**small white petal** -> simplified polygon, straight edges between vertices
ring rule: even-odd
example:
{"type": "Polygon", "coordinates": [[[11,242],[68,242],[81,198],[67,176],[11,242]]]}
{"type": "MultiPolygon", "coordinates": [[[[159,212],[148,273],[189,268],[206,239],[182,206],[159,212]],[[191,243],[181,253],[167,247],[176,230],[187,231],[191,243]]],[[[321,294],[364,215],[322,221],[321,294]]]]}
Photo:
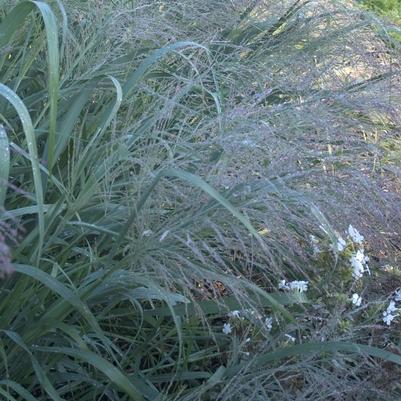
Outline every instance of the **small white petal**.
{"type": "Polygon", "coordinates": [[[346,241],[340,236],[338,239],[337,246],[337,250],[340,252],[344,251],[344,250],[346,246],[346,241]]]}
{"type": "Polygon", "coordinates": [[[272,329],[273,319],[272,317],[266,317],[265,320],[265,325],[268,331],[270,331],[272,329]]]}
{"type": "Polygon", "coordinates": [[[284,289],[289,289],[289,288],[287,284],[286,280],[280,280],[279,285],[279,287],[278,285],[279,289],[286,290],[284,289]]]}
{"type": "Polygon", "coordinates": [[[144,231],[143,230],[142,236],[143,236],[147,237],[152,235],[153,233],[153,231],[149,229],[148,229],[144,231]]]}
{"type": "Polygon", "coordinates": [[[357,306],[360,306],[362,301],[362,297],[356,293],[355,292],[352,296],[352,303],[357,306]]]}
{"type": "Polygon", "coordinates": [[[308,289],[308,282],[306,281],[293,281],[289,283],[288,282],[289,287],[291,290],[295,290],[301,292],[306,292],[308,289]]]}
{"type": "Polygon", "coordinates": [[[389,313],[384,314],[383,312],[384,317],[383,318],[383,322],[387,324],[389,326],[393,320],[394,320],[395,316],[389,313]]]}
{"type": "Polygon", "coordinates": [[[229,334],[233,331],[232,330],[230,323],[225,323],[223,326],[223,330],[222,330],[224,334],[228,335],[229,334]]]}
{"type": "Polygon", "coordinates": [[[389,306],[387,308],[387,313],[390,313],[398,310],[398,309],[395,305],[395,301],[390,301],[389,306]]]}
{"type": "Polygon", "coordinates": [[[236,318],[240,318],[240,311],[236,310],[229,312],[228,315],[230,317],[236,318]]]}
{"type": "Polygon", "coordinates": [[[367,262],[368,258],[364,255],[364,251],[362,250],[358,250],[357,253],[352,256],[350,260],[352,268],[353,268],[353,276],[356,280],[362,277],[364,272],[367,271],[370,275],[370,271],[368,267],[367,262]]]}
{"type": "Polygon", "coordinates": [[[288,334],[285,334],[285,335],[290,341],[295,342],[296,340],[296,338],[288,334]]]}
{"type": "Polygon", "coordinates": [[[362,244],[364,240],[364,236],[363,236],[351,225],[349,225],[348,229],[348,233],[351,238],[353,241],[354,242],[358,244],[362,244]]]}

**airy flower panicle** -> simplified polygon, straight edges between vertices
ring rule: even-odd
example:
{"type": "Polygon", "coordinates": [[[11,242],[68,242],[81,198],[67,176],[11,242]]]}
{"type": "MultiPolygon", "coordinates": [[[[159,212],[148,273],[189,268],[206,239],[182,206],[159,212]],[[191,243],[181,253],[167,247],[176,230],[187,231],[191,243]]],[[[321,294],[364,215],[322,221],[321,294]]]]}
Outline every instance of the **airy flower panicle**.
{"type": "Polygon", "coordinates": [[[265,325],[268,331],[271,331],[273,322],[273,318],[271,317],[266,317],[265,320],[265,325]]]}

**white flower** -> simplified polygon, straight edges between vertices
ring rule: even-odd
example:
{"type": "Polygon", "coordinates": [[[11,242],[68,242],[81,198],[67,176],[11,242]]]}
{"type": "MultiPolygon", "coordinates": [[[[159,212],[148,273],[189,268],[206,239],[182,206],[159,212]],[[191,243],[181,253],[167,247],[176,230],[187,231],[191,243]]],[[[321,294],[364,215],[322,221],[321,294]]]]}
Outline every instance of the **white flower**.
{"type": "Polygon", "coordinates": [[[249,336],[247,339],[246,337],[245,343],[249,343],[251,340],[251,339],[249,336]]]}
{"type": "Polygon", "coordinates": [[[313,254],[315,255],[320,253],[321,251],[318,245],[319,244],[319,240],[313,235],[310,235],[310,240],[312,244],[313,254]]]}
{"type": "Polygon", "coordinates": [[[296,340],[296,338],[288,334],[285,334],[285,335],[291,342],[295,342],[296,340]]]}
{"type": "Polygon", "coordinates": [[[357,306],[360,306],[362,301],[362,297],[356,293],[355,292],[352,296],[352,303],[357,306]]]}
{"type": "Polygon", "coordinates": [[[308,289],[308,282],[306,281],[293,281],[289,283],[288,284],[290,289],[292,290],[296,290],[300,292],[306,292],[308,289]]]}
{"type": "Polygon", "coordinates": [[[142,236],[143,236],[147,237],[152,235],[153,233],[153,231],[149,229],[148,229],[144,231],[143,230],[142,236]]]}
{"type": "Polygon", "coordinates": [[[268,331],[270,331],[272,328],[273,318],[271,317],[266,317],[265,320],[265,324],[268,331]]]}
{"type": "Polygon", "coordinates": [[[353,241],[354,242],[358,244],[362,244],[364,240],[364,236],[363,236],[351,225],[349,225],[348,229],[348,233],[351,238],[353,241]]]}
{"type": "Polygon", "coordinates": [[[397,302],[401,302],[401,289],[398,289],[394,294],[394,300],[397,302]]]}
{"type": "Polygon", "coordinates": [[[240,311],[236,310],[229,312],[228,315],[229,317],[240,318],[240,311]]]}
{"type": "Polygon", "coordinates": [[[224,334],[228,335],[229,334],[232,332],[232,328],[230,324],[231,323],[225,323],[223,327],[223,330],[222,330],[224,334]]]}
{"type": "Polygon", "coordinates": [[[389,314],[386,310],[384,313],[383,311],[383,322],[387,324],[389,326],[391,323],[393,319],[394,321],[395,316],[390,313],[389,314]]]}
{"type": "Polygon", "coordinates": [[[345,249],[346,245],[346,241],[340,236],[339,238],[338,236],[337,248],[338,252],[342,252],[345,249]]]}
{"type": "Polygon", "coordinates": [[[278,288],[284,290],[289,289],[288,285],[287,284],[286,280],[280,280],[278,288]]]}
{"type": "Polygon", "coordinates": [[[390,313],[398,310],[398,309],[395,305],[395,301],[390,301],[389,306],[387,308],[387,313],[390,313]]]}
{"type": "Polygon", "coordinates": [[[364,267],[362,263],[354,256],[351,259],[351,264],[353,268],[353,277],[356,279],[358,279],[362,277],[364,272],[364,267]]]}
{"type": "Polygon", "coordinates": [[[370,275],[369,267],[368,269],[367,263],[370,259],[368,257],[364,255],[364,251],[362,250],[358,250],[356,254],[352,256],[350,260],[352,268],[353,268],[353,276],[356,280],[362,277],[364,272],[367,271],[370,275]]]}
{"type": "Polygon", "coordinates": [[[395,301],[390,301],[389,306],[388,304],[387,310],[383,312],[383,321],[388,325],[390,325],[393,319],[394,320],[395,318],[397,316],[392,313],[398,311],[398,309],[395,305],[395,301]]]}

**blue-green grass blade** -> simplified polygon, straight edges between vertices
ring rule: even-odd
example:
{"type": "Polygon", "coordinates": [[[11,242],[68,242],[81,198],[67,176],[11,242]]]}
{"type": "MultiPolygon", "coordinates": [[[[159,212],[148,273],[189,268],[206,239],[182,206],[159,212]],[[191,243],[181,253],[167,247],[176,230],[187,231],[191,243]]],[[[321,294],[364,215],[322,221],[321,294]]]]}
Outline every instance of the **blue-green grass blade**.
{"type": "MultiPolygon", "coordinates": [[[[177,315],[182,316],[188,315],[191,316],[199,309],[206,315],[217,315],[226,314],[231,311],[235,310],[239,310],[243,307],[236,296],[230,296],[221,298],[218,303],[214,300],[199,301],[195,303],[191,302],[190,303],[177,305],[172,307],[177,315]]],[[[270,297],[279,305],[286,306],[295,304],[308,303],[309,301],[304,293],[269,293],[270,297]]],[[[171,316],[171,307],[161,307],[159,308],[143,310],[143,315],[162,316],[171,316]]],[[[249,294],[249,301],[253,304],[259,307],[271,307],[271,303],[270,299],[262,298],[255,295],[249,294]]]]}
{"type": "Polygon", "coordinates": [[[20,396],[26,401],[38,401],[37,399],[22,386],[18,383],[14,381],[10,380],[0,380],[0,386],[6,386],[10,388],[20,396]]]}
{"type": "Polygon", "coordinates": [[[187,172],[183,170],[175,169],[170,169],[164,172],[164,176],[174,176],[183,180],[200,189],[212,197],[226,209],[247,228],[252,235],[259,241],[260,237],[256,229],[252,225],[246,216],[241,213],[224,197],[216,190],[212,186],[207,183],[200,177],[191,173],[187,172]]]}
{"type": "Polygon", "coordinates": [[[147,384],[141,383],[143,388],[139,389],[134,383],[115,366],[107,360],[93,352],[80,349],[76,349],[64,347],[38,347],[38,350],[50,353],[59,353],[63,355],[67,355],[80,360],[84,361],[103,373],[114,384],[132,398],[129,398],[134,401],[144,401],[143,395],[145,390],[148,394],[156,395],[154,390],[150,388],[147,384]]]}
{"type": "MultiPolygon", "coordinates": [[[[379,348],[362,344],[347,342],[311,342],[292,346],[284,348],[268,353],[256,356],[253,362],[253,366],[261,368],[265,364],[276,362],[286,358],[297,357],[311,355],[318,355],[326,353],[330,353],[343,352],[349,354],[374,357],[388,361],[396,364],[401,365],[401,356],[379,348]]],[[[243,364],[239,364],[226,370],[226,378],[231,377],[245,367],[243,364]]]]}
{"type": "Polygon", "coordinates": [[[50,175],[52,170],[55,161],[56,136],[57,122],[57,109],[59,86],[59,55],[58,32],[58,26],[56,18],[50,7],[46,3],[38,1],[33,2],[40,11],[45,27],[48,51],[48,88],[50,107],[49,122],[48,147],[47,164],[50,175]]]}
{"type": "Polygon", "coordinates": [[[143,76],[145,75],[149,68],[153,65],[160,59],[169,53],[185,48],[189,47],[202,49],[207,51],[207,49],[203,46],[194,42],[188,41],[181,41],[174,43],[155,50],[146,58],[142,62],[139,66],[128,78],[126,82],[123,87],[124,98],[125,98],[138,83],[143,76]]]}
{"type": "Polygon", "coordinates": [[[14,33],[23,26],[25,19],[29,13],[33,10],[34,6],[33,2],[23,2],[14,7],[10,12],[3,20],[0,24],[0,48],[8,45],[14,33]]]}
{"type": "Polygon", "coordinates": [[[3,126],[0,125],[0,209],[4,207],[5,200],[8,186],[9,173],[10,167],[10,154],[9,143],[8,139],[7,134],[3,126]]]}
{"type": "Polygon", "coordinates": [[[7,335],[11,340],[29,354],[33,368],[35,372],[35,376],[46,392],[51,398],[52,400],[57,401],[66,401],[60,397],[56,390],[50,381],[46,373],[33,354],[27,345],[18,333],[8,330],[3,330],[3,333],[7,335]]]}
{"type": "Polygon", "coordinates": [[[43,245],[45,228],[44,215],[44,198],[42,182],[40,171],[36,140],[32,121],[28,111],[25,105],[18,95],[5,85],[0,83],[0,95],[6,99],[15,109],[20,119],[26,139],[31,165],[35,190],[35,194],[38,211],[39,242],[37,257],[37,264],[39,262],[43,245]]]}

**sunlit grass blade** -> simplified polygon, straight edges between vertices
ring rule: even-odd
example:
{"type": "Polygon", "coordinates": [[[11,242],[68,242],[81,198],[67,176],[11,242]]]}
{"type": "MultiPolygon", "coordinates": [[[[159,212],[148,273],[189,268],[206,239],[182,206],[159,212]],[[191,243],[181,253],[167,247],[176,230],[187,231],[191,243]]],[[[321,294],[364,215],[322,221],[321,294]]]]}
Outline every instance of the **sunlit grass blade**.
{"type": "Polygon", "coordinates": [[[149,68],[153,65],[160,59],[169,53],[182,49],[187,48],[197,48],[202,49],[208,51],[205,47],[199,44],[193,42],[187,41],[181,41],[168,45],[156,50],[147,57],[142,62],[139,66],[128,78],[126,82],[123,86],[123,91],[124,97],[128,96],[133,88],[137,85],[141,78],[145,75],[149,68]]]}
{"type": "Polygon", "coordinates": [[[204,181],[201,177],[185,171],[177,169],[170,169],[162,173],[165,176],[174,176],[188,182],[190,184],[200,189],[209,195],[219,203],[226,209],[247,228],[252,235],[259,241],[261,240],[257,230],[253,227],[248,218],[241,213],[224,197],[210,185],[204,181]]]}

